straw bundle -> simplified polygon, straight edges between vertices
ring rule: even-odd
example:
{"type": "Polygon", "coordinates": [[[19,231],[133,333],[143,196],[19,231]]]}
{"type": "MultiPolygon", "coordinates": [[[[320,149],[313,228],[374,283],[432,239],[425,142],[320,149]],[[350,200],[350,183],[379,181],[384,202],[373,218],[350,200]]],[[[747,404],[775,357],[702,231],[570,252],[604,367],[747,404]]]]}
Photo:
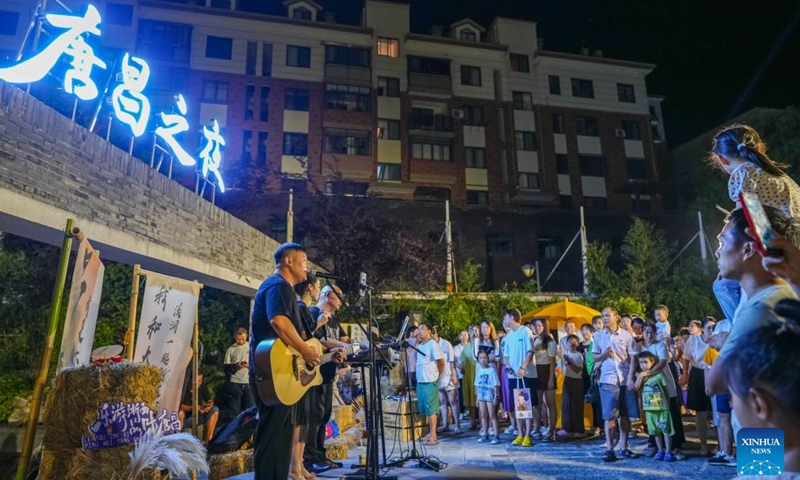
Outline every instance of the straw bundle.
{"type": "MultiPolygon", "coordinates": [[[[64,369],[56,378],[55,385],[47,400],[47,413],[39,480],[61,479],[70,480],[106,480],[114,478],[127,477],[130,472],[130,458],[128,454],[134,445],[91,451],[82,451],[82,435],[89,434],[89,427],[98,417],[97,411],[103,403],[128,403],[145,402],[149,408],[154,409],[162,374],[159,368],[143,364],[124,362],[64,369]]],[[[137,478],[161,478],[157,473],[152,471],[137,478]]]]}
{"type": "Polygon", "coordinates": [[[209,474],[209,480],[219,480],[245,473],[250,472],[254,470],[253,457],[253,449],[248,450],[238,450],[222,454],[212,455],[209,460],[210,473],[209,474]]]}
{"type": "Polygon", "coordinates": [[[339,460],[345,460],[348,458],[348,454],[350,447],[350,443],[348,439],[343,437],[335,437],[325,441],[326,455],[327,459],[332,461],[339,460]]]}

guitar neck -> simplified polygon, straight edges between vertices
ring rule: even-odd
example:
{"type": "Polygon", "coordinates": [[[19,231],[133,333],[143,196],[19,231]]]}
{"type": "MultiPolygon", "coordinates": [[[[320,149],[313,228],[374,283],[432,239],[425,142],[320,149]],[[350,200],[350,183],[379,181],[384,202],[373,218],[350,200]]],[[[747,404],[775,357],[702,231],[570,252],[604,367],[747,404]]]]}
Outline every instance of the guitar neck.
{"type": "MultiPolygon", "coordinates": [[[[331,352],[321,355],[320,360],[320,365],[327,363],[334,360],[334,358],[338,352],[338,351],[334,352],[331,352]]],[[[354,352],[352,347],[347,347],[342,350],[345,355],[350,355],[354,352]]]]}

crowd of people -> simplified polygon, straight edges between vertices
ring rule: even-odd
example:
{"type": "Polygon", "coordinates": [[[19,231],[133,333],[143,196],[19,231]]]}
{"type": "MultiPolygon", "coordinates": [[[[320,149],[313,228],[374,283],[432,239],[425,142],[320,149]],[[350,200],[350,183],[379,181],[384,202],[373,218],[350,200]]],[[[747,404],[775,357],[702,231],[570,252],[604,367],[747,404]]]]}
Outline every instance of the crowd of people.
{"type": "MultiPolygon", "coordinates": [[[[684,414],[694,416],[701,454],[713,465],[736,466],[735,438],[740,427],[781,428],[784,433],[785,464],[782,479],[800,480],[800,362],[795,350],[800,341],[800,247],[800,189],[784,172],[786,167],[771,160],[757,131],[748,126],[735,124],[720,131],[713,140],[711,159],[730,175],[729,196],[738,206],[727,216],[716,253],[720,278],[712,285],[726,319],[718,321],[711,317],[685,322],[689,325],[674,332],[667,305],[654,306],[652,320],[623,314],[608,305],[599,316],[579,325],[568,320],[561,331],[542,317],[524,324],[519,310],[510,307],[501,320],[499,332],[491,318],[460,332],[456,347],[439,335],[435,326],[423,323],[409,333],[409,387],[415,389],[419,411],[428,418],[429,433],[421,440],[428,445],[438,444],[441,434],[463,435],[461,411],[479,442],[506,442],[523,448],[563,438],[605,435],[603,461],[651,456],[654,461],[670,462],[684,459],[684,414]],[[738,201],[742,192],[754,194],[761,200],[772,229],[766,250],[760,248],[738,201]],[[650,436],[647,452],[630,450],[631,432],[644,431],[650,436]],[[717,429],[719,449],[712,457],[707,433],[712,426],[717,429]],[[561,405],[555,404],[559,376],[563,377],[561,405]],[[587,432],[584,417],[587,401],[593,409],[587,432]],[[509,421],[504,431],[499,420],[509,421]]],[[[296,352],[308,368],[318,366],[321,352],[303,341],[313,336],[321,339],[326,350],[339,348],[348,341],[332,317],[340,291],[323,289],[315,301],[303,246],[285,243],[275,253],[276,272],[261,285],[255,299],[251,327],[249,373],[250,390],[255,393],[264,373],[253,367],[253,351],[263,340],[279,338],[296,352]],[[303,305],[316,301],[319,307],[304,314],[303,305]]],[[[316,470],[341,466],[326,460],[319,436],[320,426],[331,415],[328,384],[313,389],[296,405],[269,404],[256,400],[260,420],[255,437],[255,479],[313,479],[316,470]]]]}

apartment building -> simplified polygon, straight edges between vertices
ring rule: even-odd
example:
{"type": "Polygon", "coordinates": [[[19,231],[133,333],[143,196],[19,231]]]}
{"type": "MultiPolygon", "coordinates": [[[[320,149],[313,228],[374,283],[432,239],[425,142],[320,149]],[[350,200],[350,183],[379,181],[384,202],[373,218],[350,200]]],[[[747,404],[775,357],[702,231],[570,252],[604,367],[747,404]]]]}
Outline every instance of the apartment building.
{"type": "MultiPolygon", "coordinates": [[[[378,0],[366,0],[359,25],[340,24],[314,0],[286,0],[283,16],[240,11],[235,0],[102,0],[97,5],[104,17],[102,46],[109,51],[133,51],[151,64],[152,74],[146,91],[154,103],[153,112],[169,108],[178,92],[186,96],[189,124],[202,125],[216,118],[227,141],[222,168],[228,186],[250,197],[294,190],[339,195],[360,195],[419,204],[450,199],[455,209],[504,209],[518,216],[501,229],[517,230],[539,212],[575,212],[581,205],[591,212],[656,213],[662,210],[655,145],[663,139],[663,128],[652,124],[651,108],[660,112],[660,102],[648,98],[646,78],[655,65],[605,58],[599,50],[573,54],[543,50],[535,22],[498,17],[490,26],[463,19],[423,34],[411,30],[410,6],[378,0]]],[[[19,44],[29,21],[33,0],[7,0],[0,14],[0,50],[10,52],[19,44]]],[[[532,238],[541,237],[560,247],[544,250],[559,253],[568,239],[546,233],[551,224],[533,226],[532,238]]],[[[512,248],[510,263],[528,262],[535,247],[512,248]]],[[[491,258],[497,235],[487,230],[485,255],[491,258]]],[[[196,145],[198,134],[190,131],[184,141],[196,145]]]]}

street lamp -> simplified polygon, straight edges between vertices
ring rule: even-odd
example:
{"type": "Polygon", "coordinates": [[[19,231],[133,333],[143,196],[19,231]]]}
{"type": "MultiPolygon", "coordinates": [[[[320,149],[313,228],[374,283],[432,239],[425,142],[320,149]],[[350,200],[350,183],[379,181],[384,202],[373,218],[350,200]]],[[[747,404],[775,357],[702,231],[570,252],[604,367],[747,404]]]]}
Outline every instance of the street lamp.
{"type": "Polygon", "coordinates": [[[526,278],[530,279],[535,273],[536,275],[537,292],[541,292],[541,285],[539,275],[538,260],[533,264],[527,263],[522,266],[521,269],[526,278]]]}

